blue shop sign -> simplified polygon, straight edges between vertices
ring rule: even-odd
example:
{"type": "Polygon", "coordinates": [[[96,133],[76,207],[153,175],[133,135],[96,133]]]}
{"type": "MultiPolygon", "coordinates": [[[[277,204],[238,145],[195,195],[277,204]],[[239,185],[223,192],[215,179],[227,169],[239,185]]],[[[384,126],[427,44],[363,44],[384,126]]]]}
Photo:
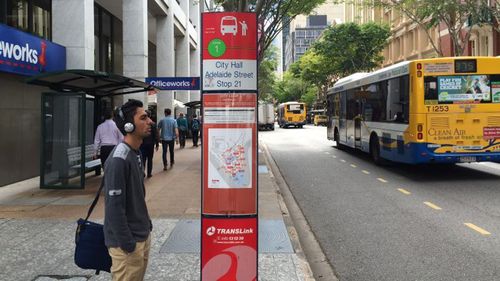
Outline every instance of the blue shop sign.
{"type": "Polygon", "coordinates": [[[26,33],[6,25],[0,24],[0,71],[14,73],[29,76],[39,74],[43,72],[60,71],[66,69],[66,51],[65,47],[26,33]]]}
{"type": "Polygon", "coordinates": [[[200,77],[146,77],[145,82],[150,84],[155,87],[161,90],[200,90],[200,77]]]}

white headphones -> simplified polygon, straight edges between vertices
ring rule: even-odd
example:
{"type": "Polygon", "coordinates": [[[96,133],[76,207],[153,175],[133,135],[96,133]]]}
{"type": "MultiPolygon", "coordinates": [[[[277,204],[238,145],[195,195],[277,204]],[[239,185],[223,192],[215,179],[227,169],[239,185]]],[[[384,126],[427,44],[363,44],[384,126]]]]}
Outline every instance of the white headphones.
{"type": "Polygon", "coordinates": [[[132,133],[135,129],[135,127],[133,123],[126,120],[121,107],[120,107],[118,111],[120,117],[123,121],[125,123],[123,127],[124,131],[127,133],[132,133]]]}

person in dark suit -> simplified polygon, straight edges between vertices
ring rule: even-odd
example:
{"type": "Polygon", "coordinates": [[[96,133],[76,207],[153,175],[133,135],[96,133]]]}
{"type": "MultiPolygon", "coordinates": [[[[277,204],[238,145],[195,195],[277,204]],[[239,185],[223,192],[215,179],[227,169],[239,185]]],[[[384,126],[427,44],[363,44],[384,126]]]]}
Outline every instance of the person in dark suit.
{"type": "MultiPolygon", "coordinates": [[[[151,125],[151,133],[148,137],[144,138],[142,143],[140,147],[142,161],[143,165],[143,169],[146,169],[147,165],[147,176],[148,178],[152,177],[153,159],[155,149],[158,150],[159,148],[159,138],[156,123],[153,122],[151,125]]],[[[149,118],[151,118],[151,113],[148,109],[146,112],[149,118]]]]}

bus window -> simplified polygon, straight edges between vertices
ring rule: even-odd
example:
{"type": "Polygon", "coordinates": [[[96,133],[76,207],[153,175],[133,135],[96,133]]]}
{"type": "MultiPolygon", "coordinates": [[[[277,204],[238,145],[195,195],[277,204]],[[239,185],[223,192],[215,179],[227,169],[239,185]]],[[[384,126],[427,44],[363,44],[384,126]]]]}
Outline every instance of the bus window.
{"type": "Polygon", "coordinates": [[[387,120],[400,123],[406,123],[409,118],[409,95],[408,76],[403,76],[388,80],[388,88],[387,103],[386,112],[387,120]]]}
{"type": "Polygon", "coordinates": [[[431,101],[437,101],[438,97],[437,92],[437,78],[433,76],[426,76],[424,79],[424,83],[425,99],[427,105],[428,101],[432,103],[431,101]]]}
{"type": "Polygon", "coordinates": [[[287,111],[292,112],[295,114],[302,113],[304,109],[304,104],[289,104],[291,105],[287,105],[287,111]]]}
{"type": "Polygon", "coordinates": [[[491,78],[491,84],[492,98],[492,102],[495,103],[500,103],[500,75],[492,75],[491,78]]]}

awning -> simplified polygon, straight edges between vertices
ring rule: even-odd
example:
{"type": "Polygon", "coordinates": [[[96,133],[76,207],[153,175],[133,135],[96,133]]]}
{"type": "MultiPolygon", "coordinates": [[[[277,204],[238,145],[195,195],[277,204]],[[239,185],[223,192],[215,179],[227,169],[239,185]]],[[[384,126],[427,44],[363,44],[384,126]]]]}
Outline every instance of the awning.
{"type": "Polygon", "coordinates": [[[186,107],[184,103],[178,100],[174,99],[173,102],[173,107],[185,108],[186,107]]]}
{"type": "Polygon", "coordinates": [[[153,90],[157,90],[154,86],[138,80],[115,74],[90,70],[83,70],[76,69],[72,70],[45,73],[31,77],[26,80],[26,83],[36,85],[49,87],[50,89],[61,92],[84,92],[87,94],[95,96],[109,96],[129,94],[153,90]]]}
{"type": "Polygon", "coordinates": [[[184,103],[185,106],[192,108],[197,108],[201,107],[201,101],[192,101],[190,102],[184,103]]]}

